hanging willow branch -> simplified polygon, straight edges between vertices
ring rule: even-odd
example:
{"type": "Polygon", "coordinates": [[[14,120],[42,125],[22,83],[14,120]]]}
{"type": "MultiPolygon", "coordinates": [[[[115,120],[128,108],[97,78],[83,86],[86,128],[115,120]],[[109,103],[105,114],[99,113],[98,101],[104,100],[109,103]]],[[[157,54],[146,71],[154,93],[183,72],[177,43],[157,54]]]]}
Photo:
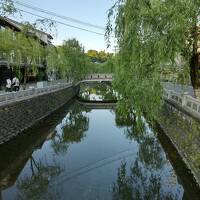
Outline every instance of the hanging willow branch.
{"type": "Polygon", "coordinates": [[[193,57],[193,45],[196,41],[195,35],[191,36],[191,31],[196,27],[197,17],[199,16],[200,6],[200,1],[186,0],[167,0],[163,1],[151,0],[120,0],[109,10],[107,29],[107,39],[113,30],[117,39],[119,48],[118,63],[118,68],[115,77],[115,85],[120,94],[124,97],[124,103],[133,104],[136,112],[141,115],[144,113],[148,113],[150,117],[155,119],[163,101],[162,96],[162,79],[161,75],[163,71],[171,71],[171,75],[176,79],[175,72],[188,73],[194,66],[190,64],[190,61],[193,57]],[[177,60],[182,60],[181,62],[177,62],[177,60]]]}

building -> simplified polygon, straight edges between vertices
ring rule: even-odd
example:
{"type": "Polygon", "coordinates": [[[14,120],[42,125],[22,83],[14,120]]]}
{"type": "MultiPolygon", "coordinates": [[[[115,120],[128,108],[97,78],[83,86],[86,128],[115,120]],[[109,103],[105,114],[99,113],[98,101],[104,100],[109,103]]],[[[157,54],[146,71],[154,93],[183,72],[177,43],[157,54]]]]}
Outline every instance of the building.
{"type": "MultiPolygon", "coordinates": [[[[0,57],[0,87],[5,84],[7,78],[12,78],[13,74],[12,67],[13,66],[15,65],[15,63],[8,64],[8,63],[4,58],[0,57]],[[13,65],[12,66],[10,66],[9,65],[13,65]]],[[[44,48],[49,45],[51,45],[52,36],[49,34],[36,29],[30,29],[29,31],[28,29],[27,35],[28,37],[32,37],[39,40],[42,46],[44,46],[44,48]]],[[[8,28],[16,32],[20,32],[22,31],[24,26],[23,24],[16,21],[8,18],[6,17],[0,16],[0,30],[8,28]]],[[[39,71],[45,74],[46,66],[46,61],[44,60],[39,60],[37,66],[39,70],[39,71]]],[[[35,77],[35,75],[31,74],[29,74],[28,79],[28,81],[34,81],[35,77]]],[[[27,63],[21,63],[20,66],[22,74],[23,74],[24,68],[26,64],[27,63]]]]}
{"type": "MultiPolygon", "coordinates": [[[[12,29],[12,30],[17,32],[21,32],[24,26],[25,25],[14,20],[10,19],[9,18],[0,16],[0,29],[8,28],[12,29]]],[[[38,38],[43,46],[45,46],[51,44],[51,40],[53,39],[51,35],[49,34],[36,29],[28,31],[28,36],[38,38]]]]}

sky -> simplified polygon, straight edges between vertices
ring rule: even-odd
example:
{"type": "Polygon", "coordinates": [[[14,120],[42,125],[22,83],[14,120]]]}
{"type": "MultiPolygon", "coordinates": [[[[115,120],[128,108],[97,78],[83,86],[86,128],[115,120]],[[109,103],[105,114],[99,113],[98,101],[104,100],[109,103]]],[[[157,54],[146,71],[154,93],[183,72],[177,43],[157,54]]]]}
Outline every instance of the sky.
{"type": "MultiPolygon", "coordinates": [[[[43,9],[62,15],[89,23],[104,27],[106,26],[107,20],[107,12],[110,7],[114,4],[115,0],[17,0],[20,2],[26,3],[34,6],[43,9]]],[[[54,37],[52,42],[56,45],[61,44],[63,40],[66,40],[72,38],[76,38],[84,46],[86,51],[90,49],[101,50],[105,50],[113,53],[114,47],[114,41],[112,46],[108,49],[103,35],[98,35],[69,27],[58,24],[56,24],[56,35],[54,30],[53,38],[54,37]]],[[[74,26],[78,26],[84,28],[97,32],[103,33],[104,35],[104,30],[94,29],[96,28],[81,25],[73,22],[73,23],[65,20],[53,17],[43,13],[20,6],[16,4],[16,7],[40,15],[66,23],[74,26]]],[[[21,12],[22,16],[22,20],[20,17],[16,17],[15,20],[22,21],[20,20],[32,22],[38,18],[29,14],[24,14],[26,13],[21,12]]]]}

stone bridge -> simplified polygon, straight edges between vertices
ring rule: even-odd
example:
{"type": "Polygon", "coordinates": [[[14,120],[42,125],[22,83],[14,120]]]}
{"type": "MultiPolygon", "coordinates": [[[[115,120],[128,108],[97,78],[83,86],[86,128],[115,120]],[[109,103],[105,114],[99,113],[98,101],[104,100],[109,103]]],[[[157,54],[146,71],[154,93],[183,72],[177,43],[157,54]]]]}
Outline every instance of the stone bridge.
{"type": "Polygon", "coordinates": [[[117,101],[113,100],[109,101],[84,101],[79,98],[77,98],[76,101],[77,103],[86,107],[90,109],[115,109],[117,104],[117,101]]]}
{"type": "Polygon", "coordinates": [[[90,109],[113,109],[115,108],[117,104],[117,100],[100,100],[102,101],[94,100],[85,100],[78,96],[77,95],[76,101],[77,103],[86,107],[90,109]]]}
{"type": "Polygon", "coordinates": [[[88,74],[90,75],[85,75],[80,82],[112,82],[113,80],[113,74],[88,74]]]}

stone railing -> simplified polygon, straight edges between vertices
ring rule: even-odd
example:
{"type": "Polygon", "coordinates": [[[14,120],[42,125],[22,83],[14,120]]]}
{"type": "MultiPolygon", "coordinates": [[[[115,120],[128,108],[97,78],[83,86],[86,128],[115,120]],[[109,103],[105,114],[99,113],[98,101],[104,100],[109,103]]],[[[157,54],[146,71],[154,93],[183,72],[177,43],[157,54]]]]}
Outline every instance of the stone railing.
{"type": "Polygon", "coordinates": [[[113,78],[113,74],[90,74],[85,76],[81,79],[83,80],[87,80],[100,79],[108,79],[112,80],[113,78]]]}
{"type": "Polygon", "coordinates": [[[63,89],[72,86],[72,83],[62,81],[58,81],[50,83],[48,83],[46,87],[40,88],[32,88],[24,90],[21,90],[17,92],[9,92],[0,94],[0,106],[5,104],[14,102],[16,101],[25,99],[34,97],[35,96],[41,95],[63,89]]]}
{"type": "Polygon", "coordinates": [[[197,99],[191,96],[186,93],[179,93],[175,92],[172,90],[166,90],[165,88],[164,92],[164,96],[166,100],[170,100],[170,101],[175,103],[176,104],[177,104],[192,115],[199,118],[200,120],[200,100],[197,99]]]}

